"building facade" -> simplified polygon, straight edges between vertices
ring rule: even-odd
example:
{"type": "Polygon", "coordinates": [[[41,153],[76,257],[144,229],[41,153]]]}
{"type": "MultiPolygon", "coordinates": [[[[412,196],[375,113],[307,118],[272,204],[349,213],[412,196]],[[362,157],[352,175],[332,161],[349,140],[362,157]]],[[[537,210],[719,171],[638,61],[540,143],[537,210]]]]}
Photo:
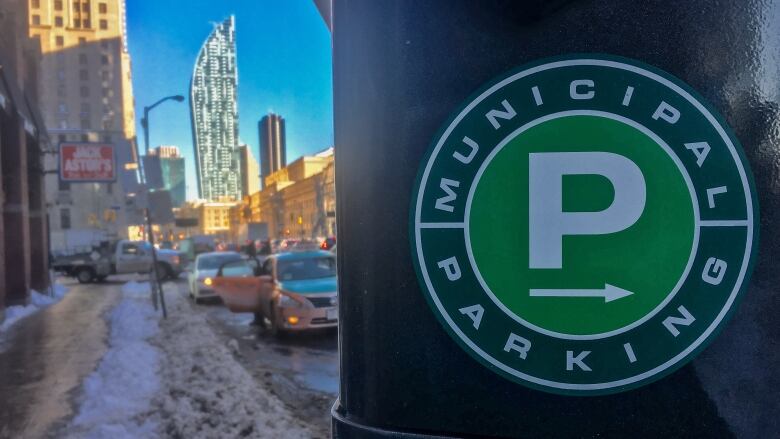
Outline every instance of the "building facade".
{"type": "Polygon", "coordinates": [[[265,178],[273,173],[278,171],[286,166],[286,140],[285,121],[283,117],[279,115],[271,113],[263,117],[258,124],[260,152],[261,180],[263,185],[265,184],[265,178]]]}
{"type": "Polygon", "coordinates": [[[238,125],[237,94],[238,78],[236,62],[235,20],[232,16],[216,26],[201,48],[194,67],[190,88],[190,98],[193,140],[195,152],[197,181],[199,197],[208,200],[215,200],[227,197],[236,200],[241,200],[241,180],[238,161],[238,125]]]}
{"type": "Polygon", "coordinates": [[[159,160],[164,188],[170,192],[173,206],[178,207],[182,206],[186,200],[186,181],[185,160],[177,146],[167,145],[163,145],[155,148],[150,151],[150,155],[156,156],[159,160]]]}
{"type": "Polygon", "coordinates": [[[331,148],[313,156],[304,156],[268,176],[265,180],[265,186],[258,194],[254,194],[247,199],[250,219],[255,222],[264,222],[268,224],[270,236],[277,238],[309,238],[331,236],[335,236],[335,173],[333,149],[331,148]]]}
{"type": "MultiPolygon", "coordinates": [[[[77,1],[47,0],[29,0],[27,11],[30,37],[39,40],[42,50],[41,67],[38,81],[40,109],[52,143],[73,142],[97,142],[113,144],[115,149],[117,180],[111,183],[62,183],[56,173],[48,174],[46,180],[46,196],[51,228],[51,242],[53,250],[70,247],[69,236],[91,234],[97,237],[110,238],[126,236],[130,219],[125,209],[125,194],[135,192],[137,188],[135,145],[135,120],[131,69],[126,37],[125,0],[77,1]]],[[[45,165],[47,169],[58,169],[58,156],[53,154],[48,156],[45,165]]]]}
{"type": "Polygon", "coordinates": [[[251,151],[251,146],[244,144],[239,147],[239,158],[241,174],[241,184],[242,196],[247,196],[260,190],[260,171],[258,163],[251,151]]]}
{"type": "Polygon", "coordinates": [[[4,318],[4,309],[8,306],[29,304],[31,288],[44,293],[49,285],[47,221],[45,195],[43,157],[51,153],[53,147],[39,111],[39,83],[40,65],[42,58],[40,40],[29,37],[31,25],[28,16],[31,5],[27,0],[7,0],[0,3],[0,120],[0,201],[2,207],[0,215],[0,323],[4,318]]]}

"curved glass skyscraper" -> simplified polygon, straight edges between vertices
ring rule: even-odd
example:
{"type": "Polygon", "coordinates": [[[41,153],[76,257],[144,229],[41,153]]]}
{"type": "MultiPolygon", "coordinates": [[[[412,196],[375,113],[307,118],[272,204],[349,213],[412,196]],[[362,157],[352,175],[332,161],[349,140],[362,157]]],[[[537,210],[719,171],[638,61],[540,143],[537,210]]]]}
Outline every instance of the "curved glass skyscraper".
{"type": "Polygon", "coordinates": [[[191,113],[199,197],[213,201],[228,198],[238,200],[241,196],[241,183],[238,153],[237,73],[235,35],[235,20],[232,16],[216,26],[204,43],[198,55],[194,68],[190,88],[191,113]]]}

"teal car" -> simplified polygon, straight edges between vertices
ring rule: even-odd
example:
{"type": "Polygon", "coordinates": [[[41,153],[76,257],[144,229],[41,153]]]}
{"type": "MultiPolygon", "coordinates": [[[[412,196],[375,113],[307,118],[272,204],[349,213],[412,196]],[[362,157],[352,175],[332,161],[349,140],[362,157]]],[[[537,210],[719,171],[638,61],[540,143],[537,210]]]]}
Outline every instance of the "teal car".
{"type": "Polygon", "coordinates": [[[256,321],[270,329],[274,333],[285,331],[298,331],[310,329],[334,327],[338,325],[338,298],[336,258],[330,251],[308,251],[281,253],[268,257],[261,266],[260,274],[270,279],[270,287],[260,288],[256,321]]]}

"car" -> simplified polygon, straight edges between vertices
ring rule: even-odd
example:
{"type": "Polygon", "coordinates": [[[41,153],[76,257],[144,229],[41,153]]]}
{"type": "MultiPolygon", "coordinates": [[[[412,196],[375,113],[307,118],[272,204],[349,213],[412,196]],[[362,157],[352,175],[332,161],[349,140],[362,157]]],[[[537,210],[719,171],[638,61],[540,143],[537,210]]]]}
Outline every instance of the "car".
{"type": "Polygon", "coordinates": [[[272,334],[302,331],[321,328],[330,328],[338,326],[338,297],[336,263],[336,258],[331,252],[319,250],[312,251],[286,252],[269,256],[260,267],[254,258],[243,262],[224,263],[214,280],[214,288],[232,312],[254,312],[257,322],[268,329],[272,334]],[[248,278],[248,273],[254,272],[254,280],[248,278]],[[257,267],[253,271],[252,264],[257,267]]]}
{"type": "Polygon", "coordinates": [[[242,261],[243,257],[238,252],[221,252],[210,252],[202,253],[196,256],[192,270],[188,273],[189,295],[196,304],[200,303],[208,299],[214,299],[218,297],[213,288],[213,280],[221,266],[226,263],[234,261],[242,261]]]}

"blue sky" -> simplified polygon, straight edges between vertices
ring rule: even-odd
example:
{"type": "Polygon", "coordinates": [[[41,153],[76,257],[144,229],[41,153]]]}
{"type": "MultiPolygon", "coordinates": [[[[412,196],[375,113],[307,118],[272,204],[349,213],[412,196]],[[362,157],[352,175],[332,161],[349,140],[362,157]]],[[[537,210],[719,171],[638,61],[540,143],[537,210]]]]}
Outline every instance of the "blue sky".
{"type": "MultiPolygon", "coordinates": [[[[330,35],[312,0],[186,0],[166,0],[161,1],[128,1],[128,37],[133,70],[133,82],[137,116],[139,149],[143,149],[143,139],[140,123],[144,105],[149,105],[164,96],[180,94],[188,97],[192,70],[198,51],[216,23],[233,14],[236,18],[237,57],[239,81],[238,89],[239,130],[241,140],[252,146],[255,156],[259,161],[257,121],[271,110],[286,118],[288,163],[304,154],[310,154],[333,145],[331,60],[330,35]]],[[[196,198],[197,192],[188,99],[185,103],[167,102],[152,111],[150,148],[160,144],[178,145],[186,158],[188,198],[196,198]]]]}

